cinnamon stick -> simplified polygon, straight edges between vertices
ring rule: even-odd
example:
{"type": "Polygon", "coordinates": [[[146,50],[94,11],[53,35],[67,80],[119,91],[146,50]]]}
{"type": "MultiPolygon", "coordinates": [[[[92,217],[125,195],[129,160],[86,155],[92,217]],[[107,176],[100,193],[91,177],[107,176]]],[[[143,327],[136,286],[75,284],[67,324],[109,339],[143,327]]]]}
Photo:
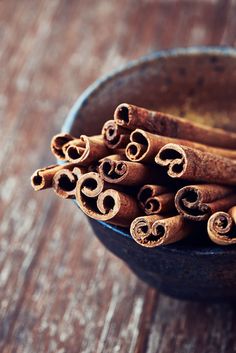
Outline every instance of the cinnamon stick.
{"type": "Polygon", "coordinates": [[[152,233],[155,238],[157,239],[152,242],[152,246],[156,246],[165,245],[169,244],[174,243],[183,239],[189,235],[192,229],[190,223],[185,220],[181,215],[178,215],[171,217],[160,220],[157,220],[153,223],[152,228],[152,233]]]}
{"type": "Polygon", "coordinates": [[[104,180],[108,182],[114,184],[127,185],[141,185],[147,182],[151,183],[158,182],[163,182],[164,176],[163,171],[159,169],[152,166],[147,166],[140,163],[136,163],[127,161],[118,161],[112,160],[108,158],[104,158],[103,162],[99,165],[99,173],[104,180]]]}
{"type": "Polygon", "coordinates": [[[207,226],[208,234],[211,240],[215,243],[219,245],[231,245],[236,244],[236,226],[235,228],[236,220],[236,206],[233,206],[228,212],[224,212],[220,211],[215,213],[209,218],[207,226]]]}
{"type": "MultiPolygon", "coordinates": [[[[79,136],[79,138],[75,138],[72,140],[63,145],[62,150],[64,154],[67,159],[69,158],[67,153],[67,149],[73,147],[74,147],[77,152],[77,148],[80,153],[83,149],[84,149],[86,144],[85,143],[79,136]]],[[[72,150],[73,152],[73,149],[72,150]]]]}
{"type": "Polygon", "coordinates": [[[150,133],[140,129],[136,129],[131,133],[130,138],[131,142],[127,145],[126,150],[126,155],[129,160],[134,161],[150,162],[154,161],[154,158],[161,148],[165,145],[169,143],[173,143],[182,145],[197,149],[201,151],[211,153],[232,159],[236,159],[236,151],[227,149],[213,147],[195,142],[187,140],[168,137],[163,136],[150,133]]]}
{"type": "Polygon", "coordinates": [[[228,209],[236,203],[236,194],[233,188],[212,184],[204,184],[200,185],[189,185],[182,188],[176,193],[175,200],[175,204],[177,211],[187,219],[194,221],[203,221],[208,219],[211,215],[213,213],[217,211],[223,211],[228,209]]]}
{"type": "Polygon", "coordinates": [[[104,159],[109,158],[109,159],[118,161],[121,160],[125,160],[126,158],[125,154],[123,149],[119,150],[113,151],[117,153],[112,155],[106,156],[97,161],[93,162],[93,164],[92,164],[87,167],[89,173],[91,171],[98,172],[99,167],[101,163],[102,163],[104,159]]]}
{"type": "Polygon", "coordinates": [[[79,139],[74,140],[70,142],[66,145],[64,145],[64,152],[67,159],[72,162],[75,162],[82,166],[87,166],[92,163],[110,154],[107,148],[101,135],[89,137],[85,135],[81,135],[79,139]]]}
{"type": "Polygon", "coordinates": [[[117,151],[120,153],[118,153],[109,155],[100,159],[99,162],[100,164],[105,160],[108,158],[109,160],[120,161],[125,160],[126,158],[125,153],[123,149],[117,151]]]}
{"type": "Polygon", "coordinates": [[[137,243],[145,247],[156,247],[161,245],[165,245],[176,242],[186,237],[191,232],[191,228],[189,222],[185,220],[182,216],[178,215],[166,218],[161,217],[158,215],[154,215],[152,216],[146,216],[135,219],[132,223],[130,227],[130,231],[133,238],[137,243]]]}
{"type": "Polygon", "coordinates": [[[172,192],[170,192],[170,189],[166,187],[157,185],[144,185],[139,191],[137,198],[139,202],[140,207],[142,208],[147,215],[163,213],[166,213],[174,209],[175,205],[174,204],[174,200],[175,194],[172,192]]]}
{"type": "Polygon", "coordinates": [[[81,176],[87,172],[86,168],[80,167],[76,167],[72,169],[74,170],[63,169],[59,170],[53,177],[52,186],[57,195],[61,197],[66,199],[71,198],[75,198],[75,194],[76,184],[78,180],[81,176]]]}
{"type": "Polygon", "coordinates": [[[211,153],[204,152],[188,147],[175,144],[168,144],[160,149],[155,159],[156,163],[161,166],[167,167],[167,173],[170,177],[200,182],[206,182],[230,185],[236,185],[236,162],[227,158],[215,155],[211,153]]]}
{"type": "Polygon", "coordinates": [[[137,243],[141,245],[146,246],[146,244],[151,244],[153,240],[152,231],[152,224],[157,220],[161,219],[163,218],[159,215],[148,215],[150,216],[144,215],[146,216],[141,216],[134,219],[131,224],[130,227],[130,233],[133,238],[137,243]]]}
{"type": "Polygon", "coordinates": [[[116,108],[114,115],[114,119],[117,124],[126,128],[133,130],[137,128],[145,129],[147,131],[161,135],[178,138],[190,140],[209,145],[219,147],[234,149],[236,148],[236,133],[228,132],[218,128],[213,128],[198,124],[170,114],[149,110],[129,104],[123,103],[116,108]]]}
{"type": "Polygon", "coordinates": [[[36,170],[31,177],[31,184],[35,191],[37,191],[48,188],[52,187],[52,181],[55,174],[59,171],[63,169],[66,169],[71,170],[78,165],[75,164],[77,163],[66,163],[68,164],[58,165],[51,165],[47,167],[36,170]]]}
{"type": "Polygon", "coordinates": [[[104,190],[104,182],[97,173],[96,175],[97,187],[91,184],[91,177],[89,180],[86,173],[85,175],[81,177],[77,184],[76,189],[76,199],[80,207],[85,214],[94,219],[98,220],[105,221],[112,224],[121,226],[126,227],[130,225],[131,221],[141,213],[136,200],[132,196],[128,195],[123,192],[117,190],[111,189],[104,190]]]}
{"type": "Polygon", "coordinates": [[[79,181],[76,187],[76,197],[80,198],[81,194],[82,194],[87,197],[92,198],[96,198],[105,188],[105,183],[98,173],[94,172],[90,172],[83,175],[79,178],[79,181]]]}
{"type": "Polygon", "coordinates": [[[51,143],[50,145],[51,151],[57,159],[64,160],[62,161],[66,160],[66,157],[63,150],[63,146],[69,142],[75,139],[73,136],[67,133],[60,133],[52,137],[51,143]]]}
{"type": "Polygon", "coordinates": [[[125,227],[129,226],[133,219],[137,217],[141,214],[141,210],[139,208],[136,200],[131,196],[114,189],[107,189],[98,196],[97,204],[98,208],[102,215],[102,219],[108,222],[113,224],[118,225],[125,227]]]}
{"type": "Polygon", "coordinates": [[[126,147],[126,146],[129,141],[130,131],[116,124],[114,120],[108,120],[104,125],[102,129],[102,135],[105,143],[108,148],[113,149],[118,149],[126,147]]]}

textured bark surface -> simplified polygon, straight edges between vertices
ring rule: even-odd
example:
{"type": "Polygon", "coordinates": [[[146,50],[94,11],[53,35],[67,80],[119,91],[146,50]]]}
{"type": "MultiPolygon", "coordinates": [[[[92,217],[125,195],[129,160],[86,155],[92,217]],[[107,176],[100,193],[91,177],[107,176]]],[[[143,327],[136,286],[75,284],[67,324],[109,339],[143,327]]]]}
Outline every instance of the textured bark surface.
{"type": "Polygon", "coordinates": [[[53,192],[47,190],[36,194],[30,187],[30,176],[37,167],[54,163],[54,159],[49,153],[51,137],[58,132],[70,107],[87,86],[97,78],[129,60],[158,49],[192,45],[236,45],[236,1],[201,0],[197,1],[151,0],[138,0],[102,1],[83,0],[17,1],[9,0],[0,2],[0,78],[0,131],[1,139],[0,162],[1,168],[0,177],[0,351],[6,353],[56,352],[105,353],[117,352],[140,353],[198,352],[209,353],[230,353],[236,351],[235,331],[236,327],[236,310],[234,305],[201,304],[181,302],[162,296],[139,281],[124,264],[105,249],[94,236],[85,218],[70,201],[58,199],[53,192]]]}

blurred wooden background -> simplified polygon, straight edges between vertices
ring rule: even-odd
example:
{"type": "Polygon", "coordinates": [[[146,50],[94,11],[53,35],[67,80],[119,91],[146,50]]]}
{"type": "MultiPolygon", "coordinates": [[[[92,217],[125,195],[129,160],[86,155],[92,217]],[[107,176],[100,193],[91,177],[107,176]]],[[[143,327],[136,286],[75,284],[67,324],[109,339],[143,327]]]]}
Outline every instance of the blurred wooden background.
{"type": "Polygon", "coordinates": [[[158,49],[196,45],[236,45],[236,0],[203,0],[199,1],[145,0],[81,0],[19,1],[8,0],[0,2],[0,166],[0,352],[30,352],[130,353],[169,353],[176,352],[229,353],[236,352],[236,308],[230,304],[216,305],[181,302],[161,295],[138,280],[122,262],[106,251],[94,236],[85,218],[71,202],[59,200],[51,191],[35,193],[30,189],[29,178],[34,169],[54,161],[49,152],[50,137],[58,132],[70,107],[87,86],[100,76],[107,73],[130,60],[158,49]]]}

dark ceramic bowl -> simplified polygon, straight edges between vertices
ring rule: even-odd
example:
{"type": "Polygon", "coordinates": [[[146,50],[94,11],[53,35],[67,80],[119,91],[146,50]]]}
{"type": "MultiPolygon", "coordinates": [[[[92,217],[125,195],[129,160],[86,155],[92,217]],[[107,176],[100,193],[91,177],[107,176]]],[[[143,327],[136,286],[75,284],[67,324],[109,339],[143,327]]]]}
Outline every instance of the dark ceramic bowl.
{"type": "MultiPolygon", "coordinates": [[[[213,126],[236,131],[236,50],[229,48],[189,48],[158,52],[130,63],[123,68],[97,81],[85,91],[75,104],[69,114],[62,129],[75,135],[83,133],[92,134],[99,134],[104,121],[112,117],[115,107],[122,102],[127,102],[152,109],[156,109],[175,113],[179,116],[213,126]]],[[[154,248],[144,248],[135,243],[127,230],[96,221],[90,220],[94,233],[107,248],[126,262],[136,275],[152,286],[171,296],[184,299],[203,300],[227,300],[236,298],[236,247],[219,247],[208,240],[205,229],[198,226],[192,235],[184,241],[171,245],[154,248]]]]}

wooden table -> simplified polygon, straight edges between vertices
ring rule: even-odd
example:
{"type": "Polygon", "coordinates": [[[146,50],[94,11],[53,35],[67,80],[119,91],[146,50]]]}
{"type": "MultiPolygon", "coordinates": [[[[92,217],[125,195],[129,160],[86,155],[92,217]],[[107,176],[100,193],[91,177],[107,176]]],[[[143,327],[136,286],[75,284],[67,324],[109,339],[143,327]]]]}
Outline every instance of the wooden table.
{"type": "Polygon", "coordinates": [[[36,168],[54,162],[54,158],[49,154],[49,144],[51,136],[59,131],[67,113],[77,97],[95,79],[130,60],[158,49],[195,45],[236,45],[236,0],[203,0],[199,1],[149,0],[103,0],[99,1],[85,0],[80,1],[52,0],[48,1],[9,0],[0,2],[0,106],[1,160],[0,188],[0,352],[30,352],[130,353],[169,353],[176,352],[227,353],[236,352],[236,308],[228,303],[223,305],[180,302],[161,295],[138,280],[122,262],[107,251],[94,236],[86,219],[71,202],[58,199],[50,190],[34,194],[29,183],[29,177],[36,168]]]}

